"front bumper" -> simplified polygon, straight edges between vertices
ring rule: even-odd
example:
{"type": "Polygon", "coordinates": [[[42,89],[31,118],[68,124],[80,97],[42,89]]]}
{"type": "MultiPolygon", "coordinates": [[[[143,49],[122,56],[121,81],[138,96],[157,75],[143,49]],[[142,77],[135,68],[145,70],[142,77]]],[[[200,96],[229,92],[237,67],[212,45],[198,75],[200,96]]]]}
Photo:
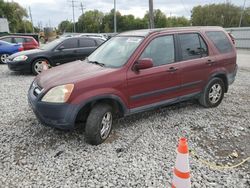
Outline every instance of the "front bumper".
{"type": "Polygon", "coordinates": [[[29,72],[30,74],[31,70],[31,63],[25,61],[22,61],[18,62],[7,62],[8,68],[13,71],[24,72],[29,72]]]}
{"type": "Polygon", "coordinates": [[[48,126],[57,128],[62,129],[73,129],[75,124],[75,120],[78,112],[78,106],[76,105],[69,104],[65,103],[59,104],[43,102],[41,100],[42,95],[43,97],[43,92],[36,96],[34,93],[34,89],[35,91],[36,87],[33,83],[29,90],[28,95],[28,100],[30,105],[36,116],[40,121],[43,124],[48,126]]]}

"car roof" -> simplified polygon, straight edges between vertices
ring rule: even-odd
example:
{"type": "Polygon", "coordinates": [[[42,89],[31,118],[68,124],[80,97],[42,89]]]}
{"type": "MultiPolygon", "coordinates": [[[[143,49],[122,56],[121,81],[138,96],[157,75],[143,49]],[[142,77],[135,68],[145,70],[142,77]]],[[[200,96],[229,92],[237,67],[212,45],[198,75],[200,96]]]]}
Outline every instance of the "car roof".
{"type": "Polygon", "coordinates": [[[1,38],[13,37],[18,38],[32,38],[33,40],[33,37],[31,36],[26,36],[12,35],[8,35],[0,37],[1,38]]]}
{"type": "Polygon", "coordinates": [[[210,30],[223,30],[223,28],[218,26],[201,26],[197,27],[180,27],[164,28],[148,29],[134,30],[121,33],[115,36],[134,36],[145,37],[151,34],[156,33],[166,32],[171,31],[171,32],[184,31],[193,31],[210,30]]]}

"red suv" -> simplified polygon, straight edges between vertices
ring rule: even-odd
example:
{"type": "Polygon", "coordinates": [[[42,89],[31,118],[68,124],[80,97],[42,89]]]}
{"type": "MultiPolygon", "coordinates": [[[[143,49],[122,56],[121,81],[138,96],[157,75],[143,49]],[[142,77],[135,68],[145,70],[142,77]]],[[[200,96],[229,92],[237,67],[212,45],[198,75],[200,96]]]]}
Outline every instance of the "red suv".
{"type": "Polygon", "coordinates": [[[141,30],[126,32],[120,34],[112,38],[99,47],[85,61],[79,61],[56,67],[44,72],[36,78],[29,89],[28,98],[31,105],[37,117],[46,125],[63,129],[69,129],[73,128],[76,122],[81,122],[85,129],[85,135],[88,142],[92,144],[100,144],[109,136],[115,115],[125,116],[165,105],[171,104],[186,100],[193,98],[198,99],[201,105],[205,107],[217,107],[221,102],[224,95],[228,90],[229,85],[233,83],[237,72],[236,55],[236,50],[230,37],[221,27],[191,27],[189,28],[173,28],[149,30],[141,30]]]}
{"type": "Polygon", "coordinates": [[[0,41],[1,40],[11,43],[21,43],[23,45],[24,49],[24,50],[28,50],[35,49],[39,48],[39,44],[33,37],[27,36],[14,36],[10,35],[8,36],[0,37],[0,41]]]}

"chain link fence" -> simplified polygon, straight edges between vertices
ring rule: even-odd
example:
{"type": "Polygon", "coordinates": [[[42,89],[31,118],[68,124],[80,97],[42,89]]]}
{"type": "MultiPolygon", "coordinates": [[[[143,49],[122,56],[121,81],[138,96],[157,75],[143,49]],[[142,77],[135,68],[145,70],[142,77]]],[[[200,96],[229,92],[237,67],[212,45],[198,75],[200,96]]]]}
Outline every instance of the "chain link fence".
{"type": "Polygon", "coordinates": [[[236,45],[237,48],[248,49],[250,49],[250,27],[240,27],[236,28],[226,28],[226,31],[230,33],[235,37],[236,45]]]}

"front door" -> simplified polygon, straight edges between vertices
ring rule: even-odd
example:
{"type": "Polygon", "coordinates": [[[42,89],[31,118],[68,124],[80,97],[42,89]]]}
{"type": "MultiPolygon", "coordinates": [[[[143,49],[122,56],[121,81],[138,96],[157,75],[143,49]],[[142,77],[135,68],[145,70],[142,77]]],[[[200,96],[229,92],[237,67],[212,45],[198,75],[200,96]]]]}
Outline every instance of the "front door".
{"type": "Polygon", "coordinates": [[[127,75],[128,83],[128,89],[130,105],[130,109],[135,110],[143,110],[143,108],[153,107],[155,105],[159,105],[160,103],[169,102],[176,100],[178,95],[178,91],[181,84],[179,72],[179,68],[178,63],[175,63],[176,59],[174,35],[167,35],[161,36],[155,38],[149,43],[140,56],[139,59],[148,58],[152,58],[154,67],[146,69],[137,71],[129,70],[127,75]]]}

